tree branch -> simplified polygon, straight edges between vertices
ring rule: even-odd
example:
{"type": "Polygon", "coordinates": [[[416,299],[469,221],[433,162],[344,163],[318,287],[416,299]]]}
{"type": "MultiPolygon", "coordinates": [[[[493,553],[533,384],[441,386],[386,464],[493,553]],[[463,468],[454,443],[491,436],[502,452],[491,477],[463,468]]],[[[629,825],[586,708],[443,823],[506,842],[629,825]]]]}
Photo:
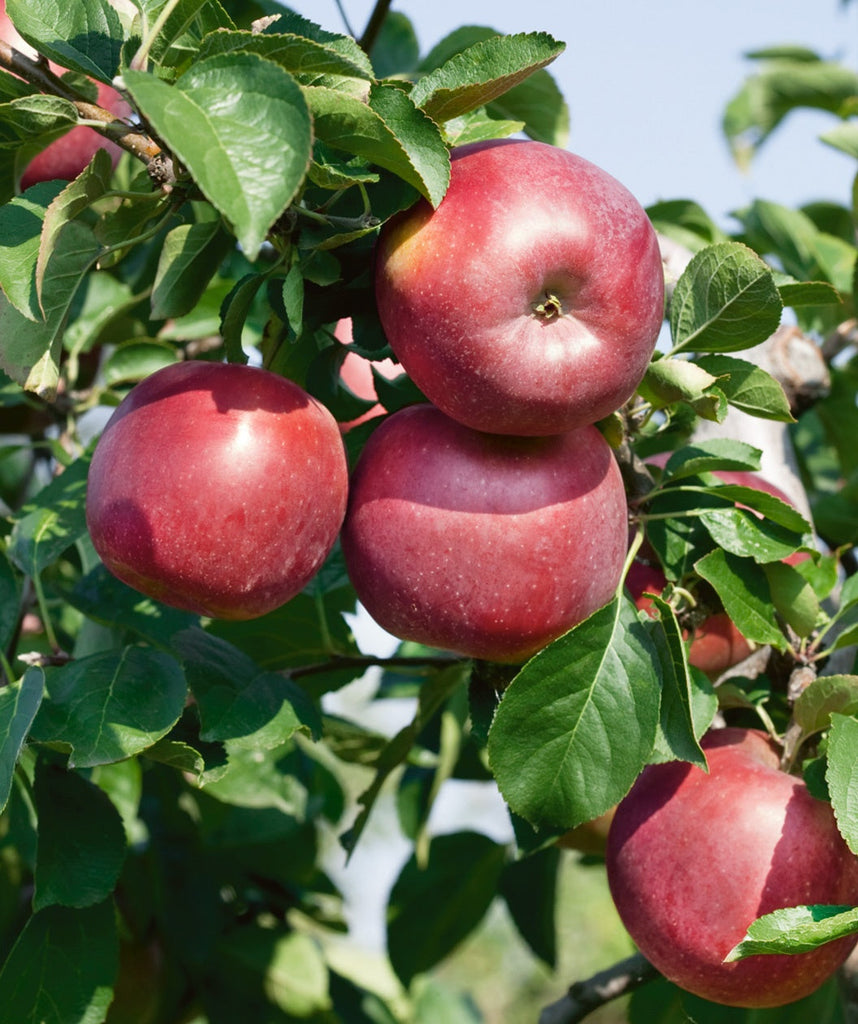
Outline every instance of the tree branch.
{"type": "Polygon", "coordinates": [[[574,983],[563,998],[543,1009],[539,1018],[539,1024],[575,1024],[606,1003],[625,995],[661,976],[660,974],[642,955],[638,953],[583,981],[574,983]]]}
{"type": "Polygon", "coordinates": [[[74,104],[81,119],[92,123],[91,127],[148,165],[153,160],[160,155],[161,149],[149,136],[136,130],[107,110],[83,99],[52,71],[45,60],[31,58],[0,39],[0,66],[48,94],[57,96],[74,104]]]}

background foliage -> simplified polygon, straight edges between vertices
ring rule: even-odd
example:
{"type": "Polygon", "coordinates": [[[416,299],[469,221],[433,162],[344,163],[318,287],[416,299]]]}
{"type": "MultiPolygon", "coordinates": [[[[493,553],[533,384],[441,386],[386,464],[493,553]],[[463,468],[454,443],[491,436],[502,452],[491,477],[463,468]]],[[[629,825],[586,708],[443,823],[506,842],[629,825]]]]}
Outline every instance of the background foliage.
{"type": "MultiPolygon", "coordinates": [[[[143,598],[107,574],[93,550],[83,517],[88,460],[105,415],[140,378],[180,358],[254,361],[298,381],[345,422],[370,407],[339,380],[345,349],[332,335],[340,318],[353,320],[353,350],[376,362],[390,354],[374,310],[370,261],[377,227],[422,196],[437,206],[448,184],[450,146],[515,133],[566,146],[569,112],[547,68],[564,45],[543,32],[509,36],[462,26],[421,54],[405,14],[392,11],[359,42],[268,3],[135,0],[133,19],[104,0],[8,0],[7,9],[25,40],[71,73],[54,93],[0,72],[0,495],[3,505],[0,563],[0,807],[0,998],[8,1021],[91,1022],[475,1022],[485,1018],[448,959],[500,904],[535,962],[556,969],[558,896],[569,859],[554,840],[609,810],[651,760],[703,760],[697,741],[719,712],[788,735],[816,792],[832,800],[845,838],[858,851],[855,764],[858,495],[855,320],[857,198],[791,210],[760,199],[739,212],[729,234],[691,199],[664,201],[647,211],[662,236],[684,247],[690,260],[672,285],[664,341],[633,403],[604,427],[627,471],[637,546],[646,541],[675,587],[695,592],[700,606],[724,607],[746,638],[775,652],[763,675],[717,686],[688,664],[676,602],[659,601],[657,619],[640,616],[624,594],[504,679],[489,667],[404,643],[390,660],[362,654],[348,623],[357,603],[337,551],[303,594],[264,618],[241,624],[203,620],[143,598]],[[326,866],[331,834],[352,854],[384,795],[394,792],[399,828],[414,850],[389,892],[387,968],[369,973],[342,957],[342,900],[326,866]],[[116,169],[101,151],[74,182],[44,182],[19,193],[16,183],[31,155],[74,123],[92,92],[82,79],[121,84],[138,115],[133,127],[105,127],[129,150],[116,169]],[[717,470],[759,469],[760,449],[747,441],[697,438],[699,422],[721,425],[731,407],[785,427],[794,443],[811,517],[762,492],[719,481],[717,470]],[[748,355],[787,318],[815,341],[827,364],[831,387],[797,403],[748,355]],[[500,843],[478,829],[433,835],[428,818],[443,786],[452,779],[496,784],[508,806],[517,841],[500,843]],[[382,662],[373,702],[408,698],[414,715],[393,737],[332,712],[329,697],[382,662]],[[824,670],[795,701],[787,686],[794,669],[824,670]],[[640,459],[671,452],[664,470],[640,476],[640,459]],[[781,562],[796,550],[816,551],[816,537],[826,551],[792,567],[781,562]],[[280,16],[252,33],[253,18],[280,16]]],[[[832,112],[824,142],[858,158],[858,75],[813,53],[792,49],[757,53],[758,69],[726,107],[723,130],[738,159],[748,160],[784,118],[803,105],[832,112]]],[[[708,1007],[657,981],[631,998],[629,1020],[751,1021],[750,1013],[708,1007]]],[[[754,1015],[753,1021],[842,1020],[843,1000],[831,984],[804,1006],[754,1015]]],[[[421,398],[407,380],[377,380],[381,402],[389,411],[421,398]]],[[[585,859],[574,877],[599,893],[602,867],[585,859]]],[[[345,437],[353,461],[373,427],[367,424],[345,437]]]]}

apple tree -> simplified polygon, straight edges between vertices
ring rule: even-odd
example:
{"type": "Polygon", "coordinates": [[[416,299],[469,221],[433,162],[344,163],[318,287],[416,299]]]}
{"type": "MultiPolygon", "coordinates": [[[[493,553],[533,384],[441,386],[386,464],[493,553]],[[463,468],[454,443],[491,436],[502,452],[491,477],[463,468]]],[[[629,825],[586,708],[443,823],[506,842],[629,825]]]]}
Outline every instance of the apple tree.
{"type": "MultiPolygon", "coordinates": [[[[501,333],[489,287],[497,271],[545,274],[543,234],[564,225],[530,158],[505,177],[525,199],[463,288],[456,278],[484,231],[463,238],[479,198],[497,186],[481,173],[457,217],[433,222],[469,153],[565,152],[569,111],[548,68],[565,46],[542,30],[510,36],[462,25],[424,51],[407,16],[381,0],[362,34],[316,24],[269,0],[6,0],[0,31],[0,738],[0,1007],[8,1022],[154,1024],[474,1022],[487,1019],[472,999],[437,981],[436,972],[502,903],[530,957],[555,967],[558,878],[584,848],[595,872],[605,872],[599,829],[653,777],[709,778],[721,802],[773,839],[758,788],[703,772],[729,726],[764,748],[773,791],[799,792],[840,869],[832,886],[814,852],[781,874],[802,894],[738,921],[714,968],[753,979],[742,996],[704,1000],[690,976],[637,954],[588,980],[558,977],[528,1018],[550,1024],[580,1020],[622,994],[628,1021],[841,1021],[858,996],[847,956],[858,935],[858,673],[858,477],[856,197],[791,209],[759,198],[725,228],[690,198],[665,200],[640,213],[640,252],[614,248],[634,204],[591,203],[599,218],[575,220],[581,276],[569,292],[555,267],[527,313],[542,333],[594,315],[605,348],[639,325],[634,308],[598,306],[606,283],[617,297],[650,257],[648,352],[621,398],[571,430],[472,429],[437,411],[408,371],[412,340],[454,332],[436,400],[462,386],[456,360],[483,326],[501,333]],[[353,855],[390,797],[410,853],[389,888],[386,971],[369,974],[343,955],[344,907],[329,865],[353,855]],[[459,572],[459,590],[441,590],[445,631],[416,635],[404,624],[391,655],[366,654],[354,627],[360,589],[385,606],[390,577],[354,569],[371,545],[422,598],[435,578],[459,572]],[[438,833],[429,815],[452,780],[477,781],[501,794],[512,838],[499,842],[480,827],[438,833]],[[603,450],[615,484],[565,519],[556,511],[514,534],[549,475],[569,482],[603,450]],[[482,619],[508,608],[540,638],[535,646],[468,648],[456,627],[473,593],[489,594],[482,619]],[[419,253],[427,223],[451,233],[411,277],[415,312],[402,314],[405,293],[375,288],[392,231],[419,253]],[[406,697],[409,719],[391,733],[337,710],[336,695],[369,678],[374,708],[406,697]],[[604,586],[596,605],[544,630],[542,590],[577,580],[604,586]],[[272,604],[256,603],[253,581],[315,551],[272,604]],[[796,984],[761,1004],[752,981],[786,956],[796,984]],[[420,498],[356,522],[359,503],[391,500],[391,479],[420,498]],[[432,463],[436,417],[448,453],[463,435],[469,462],[432,463]],[[458,548],[491,538],[465,572],[458,548]],[[420,533],[441,508],[457,514],[433,535],[420,533]],[[346,459],[361,492],[345,513],[346,459]],[[802,988],[806,958],[829,965],[802,988]],[[385,462],[372,455],[391,436],[399,447],[385,462]],[[500,489],[481,488],[504,459],[500,489]],[[308,415],[298,428],[284,389],[308,415]],[[565,462],[541,474],[544,449],[565,462]]],[[[809,105],[833,117],[823,142],[858,158],[858,74],[807,50],[767,49],[724,113],[724,132],[738,160],[748,160],[792,111],[809,105]]],[[[726,826],[710,836],[721,889],[713,892],[705,852],[686,870],[728,918],[755,850],[726,826]]],[[[657,860],[616,903],[634,902],[657,873],[670,875],[685,826],[706,833],[706,815],[687,823],[673,804],[657,860]]],[[[617,363],[596,350],[574,373],[610,391],[617,363]]],[[[513,362],[522,389],[539,376],[513,362]]]]}

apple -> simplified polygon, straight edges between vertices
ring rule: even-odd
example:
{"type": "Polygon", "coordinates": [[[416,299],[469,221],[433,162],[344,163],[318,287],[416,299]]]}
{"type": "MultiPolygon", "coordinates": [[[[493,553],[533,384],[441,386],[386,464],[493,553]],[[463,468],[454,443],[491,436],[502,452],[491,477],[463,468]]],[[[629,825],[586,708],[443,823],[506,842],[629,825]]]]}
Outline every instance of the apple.
{"type": "MultiPolygon", "coordinates": [[[[77,177],[100,148],[106,149],[110,154],[115,165],[122,151],[120,147],[91,128],[84,126],[78,126],[71,129],[40,152],[28,164],[21,175],[20,186],[22,190],[40,182],[53,179],[72,180],[77,177]]],[[[6,12],[5,0],[0,0],[0,38],[27,56],[36,57],[36,51],[24,41],[13,25],[6,12]]],[[[98,82],[97,104],[112,112],[118,118],[128,117],[131,108],[112,87],[98,82]]],[[[50,68],[55,74],[63,75],[64,69],[49,61],[50,68]]],[[[123,11],[125,5],[119,0],[114,0],[114,5],[123,11]]]]}
{"type": "Polygon", "coordinates": [[[86,514],[93,545],[109,570],[134,588],[167,604],[216,618],[245,619],[264,614],[295,596],[319,569],[335,542],[346,510],[347,468],[342,436],[332,415],[294,383],[263,369],[242,365],[189,361],[159,369],[132,389],[111,416],[96,447],[89,472],[86,514]]]}
{"type": "Polygon", "coordinates": [[[856,943],[855,935],[798,955],[759,955],[729,964],[723,961],[756,918],[777,909],[804,904],[858,904],[858,862],[840,836],[830,805],[813,797],[802,780],[780,771],[777,748],[763,732],[727,727],[709,732],[702,741],[710,771],[680,761],[647,766],[616,810],[607,840],[606,861],[610,891],[623,923],[644,956],[671,981],[695,995],[725,1005],[772,1008],[809,995],[839,967],[856,943]]]}
{"type": "Polygon", "coordinates": [[[539,438],[492,435],[469,429],[427,402],[400,410],[383,421],[368,441],[351,477],[349,505],[341,537],[348,572],[361,602],[376,622],[395,636],[485,660],[520,663],[609,601],[619,583],[626,549],[627,509],[622,479],[609,445],[595,427],[539,438]]]}
{"type": "MultiPolygon", "coordinates": [[[[344,358],[340,372],[340,378],[343,384],[359,398],[377,403],[357,418],[341,423],[341,430],[345,432],[366,421],[385,414],[386,410],[378,401],[373,372],[373,368],[388,379],[393,379],[402,373],[402,367],[392,359],[370,360],[353,351],[349,351],[344,358]]],[[[352,325],[350,319],[341,319],[337,324],[334,334],[338,341],[346,345],[352,343],[352,325]]]]}
{"type": "Polygon", "coordinates": [[[599,421],[621,407],[634,393],[651,358],[663,318],[664,278],[657,237],[643,209],[623,185],[584,158],[542,142],[506,139],[465,145],[453,151],[451,184],[436,211],[424,200],[385,224],[376,248],[375,284],[378,312],[388,341],[405,370],[432,403],[467,426],[489,432],[527,436],[556,434],[599,421]]]}

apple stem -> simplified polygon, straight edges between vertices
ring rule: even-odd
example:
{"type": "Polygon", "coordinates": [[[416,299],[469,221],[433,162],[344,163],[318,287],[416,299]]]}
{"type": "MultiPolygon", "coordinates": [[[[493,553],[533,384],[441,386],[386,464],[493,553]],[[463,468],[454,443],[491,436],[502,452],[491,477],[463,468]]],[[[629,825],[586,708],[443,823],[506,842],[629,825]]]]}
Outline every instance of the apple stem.
{"type": "Polygon", "coordinates": [[[533,311],[538,317],[546,321],[558,319],[562,315],[563,311],[561,301],[555,294],[546,291],[545,295],[541,301],[533,305],[533,311]]]}

